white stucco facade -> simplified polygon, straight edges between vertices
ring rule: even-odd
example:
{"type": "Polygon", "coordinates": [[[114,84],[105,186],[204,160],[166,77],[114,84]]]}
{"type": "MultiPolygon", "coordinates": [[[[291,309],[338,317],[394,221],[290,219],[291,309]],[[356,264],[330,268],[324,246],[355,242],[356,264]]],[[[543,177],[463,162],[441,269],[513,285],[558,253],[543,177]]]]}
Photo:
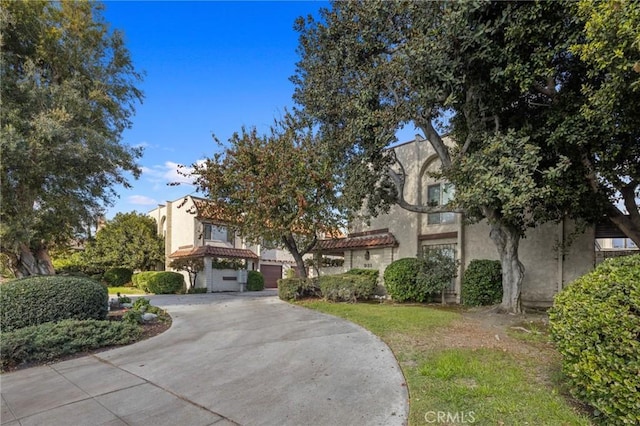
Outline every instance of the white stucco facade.
{"type": "MultiPolygon", "coordinates": [[[[205,269],[198,274],[195,287],[206,288],[210,291],[237,291],[242,288],[240,281],[232,279],[237,271],[217,268],[211,266],[216,256],[227,259],[244,260],[247,270],[262,270],[263,265],[275,266],[281,265],[280,279],[291,264],[295,264],[293,257],[286,250],[278,249],[265,250],[260,245],[249,244],[227,227],[224,222],[216,218],[216,207],[212,209],[209,201],[198,197],[186,196],[179,199],[167,202],[148,212],[148,215],[154,218],[158,224],[158,234],[165,237],[165,261],[163,267],[169,270],[172,257],[197,252],[199,257],[204,257],[205,269]],[[209,250],[202,250],[205,246],[209,246],[209,250]]],[[[185,277],[185,282],[189,283],[188,272],[180,271],[185,277]]]]}

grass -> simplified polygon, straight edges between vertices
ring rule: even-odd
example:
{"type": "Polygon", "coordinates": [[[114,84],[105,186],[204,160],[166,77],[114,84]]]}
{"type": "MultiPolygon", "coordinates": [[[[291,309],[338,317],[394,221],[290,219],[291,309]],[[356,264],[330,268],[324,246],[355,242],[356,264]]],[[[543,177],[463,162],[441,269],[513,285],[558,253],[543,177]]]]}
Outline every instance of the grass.
{"type": "Polygon", "coordinates": [[[514,344],[531,345],[530,355],[492,348],[464,348],[448,347],[438,336],[453,332],[453,324],[462,317],[459,312],[418,305],[366,304],[342,304],[317,301],[301,302],[303,306],[347,319],[366,328],[384,340],[396,355],[406,379],[410,396],[409,425],[470,423],[484,425],[590,425],[589,418],[576,411],[561,393],[561,386],[550,376],[557,369],[558,360],[537,338],[545,333],[524,333],[527,337],[536,336],[533,342],[521,341],[514,344]],[[437,417],[439,412],[450,416],[439,421],[437,417]]]}
{"type": "Polygon", "coordinates": [[[119,293],[122,295],[130,296],[133,295],[143,295],[147,294],[143,291],[135,287],[108,287],[108,293],[111,295],[117,295],[115,294],[119,293]]]}

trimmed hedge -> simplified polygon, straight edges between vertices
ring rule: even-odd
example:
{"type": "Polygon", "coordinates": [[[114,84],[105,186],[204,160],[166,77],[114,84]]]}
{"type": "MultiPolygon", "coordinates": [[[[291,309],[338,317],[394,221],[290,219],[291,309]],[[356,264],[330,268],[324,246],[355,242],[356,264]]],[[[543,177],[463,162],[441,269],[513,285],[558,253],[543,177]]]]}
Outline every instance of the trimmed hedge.
{"type": "Polygon", "coordinates": [[[248,271],[247,284],[247,291],[262,291],[264,288],[264,277],[262,273],[258,271],[251,270],[248,271]]]}
{"type": "Polygon", "coordinates": [[[124,268],[113,268],[106,271],[103,275],[102,280],[110,287],[114,287],[123,286],[131,281],[133,273],[132,269],[124,268]]]}
{"type": "Polygon", "coordinates": [[[149,292],[148,284],[151,277],[157,273],[157,271],[146,271],[137,273],[132,276],[132,282],[134,286],[146,292],[149,292]]]}
{"type": "Polygon", "coordinates": [[[321,295],[320,289],[318,285],[318,278],[286,278],[278,280],[278,294],[280,299],[289,301],[307,297],[320,297],[321,295]]]}
{"type": "Polygon", "coordinates": [[[416,279],[421,270],[419,258],[403,258],[393,262],[384,270],[384,284],[387,291],[393,300],[400,302],[409,301],[416,301],[421,302],[426,300],[426,296],[424,292],[417,283],[416,279]]]}
{"type": "Polygon", "coordinates": [[[158,272],[151,276],[147,284],[149,292],[156,294],[174,294],[180,292],[184,292],[185,288],[184,276],[181,273],[166,271],[158,272]]]}
{"type": "Polygon", "coordinates": [[[370,277],[368,278],[372,279],[377,282],[379,275],[379,271],[376,269],[362,269],[354,268],[346,272],[346,274],[352,275],[365,276],[370,277]]]}
{"type": "Polygon", "coordinates": [[[464,305],[471,306],[492,305],[501,302],[503,294],[501,265],[500,261],[495,260],[476,260],[471,261],[465,271],[463,277],[461,298],[464,305]]]}
{"type": "Polygon", "coordinates": [[[94,280],[87,278],[67,276],[36,276],[16,280],[0,286],[0,331],[10,331],[25,327],[68,319],[94,319],[101,320],[106,318],[108,310],[108,292],[106,287],[94,280]]]}
{"type": "Polygon", "coordinates": [[[377,284],[377,270],[375,278],[372,273],[348,273],[332,275],[328,275],[319,277],[319,286],[323,297],[328,300],[335,301],[343,301],[354,302],[358,300],[368,299],[373,295],[376,290],[377,284]]]}
{"type": "Polygon", "coordinates": [[[141,331],[140,327],[136,325],[118,321],[76,320],[64,320],[56,323],[51,322],[23,328],[10,332],[2,333],[0,339],[0,368],[4,370],[28,362],[53,360],[62,356],[94,349],[106,346],[126,344],[133,342],[139,338],[141,331]]]}
{"type": "Polygon", "coordinates": [[[576,280],[556,296],[553,306],[549,313],[551,334],[563,359],[563,370],[569,384],[571,393],[578,399],[594,407],[602,423],[609,425],[640,424],[640,326],[640,255],[636,255],[606,260],[593,271],[576,280]]]}

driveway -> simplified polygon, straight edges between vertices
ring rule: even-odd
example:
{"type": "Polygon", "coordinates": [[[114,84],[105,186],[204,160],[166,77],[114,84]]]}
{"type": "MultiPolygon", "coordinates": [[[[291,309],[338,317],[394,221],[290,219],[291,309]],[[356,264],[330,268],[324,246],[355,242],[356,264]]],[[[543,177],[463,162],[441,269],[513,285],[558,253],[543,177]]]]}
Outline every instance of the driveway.
{"type": "Polygon", "coordinates": [[[408,397],[403,375],[391,351],[375,336],[358,326],[343,320],[282,302],[270,291],[255,293],[205,294],[151,297],[152,304],[166,308],[173,318],[173,325],[166,333],[136,344],[60,363],[8,373],[1,376],[2,409],[1,420],[3,425],[160,425],[404,425],[408,415],[408,397]]]}

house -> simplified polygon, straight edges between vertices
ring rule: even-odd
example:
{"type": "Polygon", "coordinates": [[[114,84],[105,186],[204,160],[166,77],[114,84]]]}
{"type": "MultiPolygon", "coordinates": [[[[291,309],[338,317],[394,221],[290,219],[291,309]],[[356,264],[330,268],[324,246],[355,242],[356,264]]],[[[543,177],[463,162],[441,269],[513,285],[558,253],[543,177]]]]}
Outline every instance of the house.
{"type": "MultiPolygon", "coordinates": [[[[261,271],[264,275],[266,288],[277,288],[277,280],[283,277],[287,270],[295,265],[293,257],[285,250],[277,248],[268,248],[258,244],[249,244],[228,226],[223,206],[219,206],[207,199],[188,195],[173,201],[168,201],[147,213],[158,223],[158,233],[165,238],[165,261],[161,268],[170,270],[171,260],[181,258],[202,258],[204,262],[204,270],[197,275],[195,286],[213,291],[237,291],[242,289],[241,285],[242,277],[236,270],[229,268],[220,269],[227,265],[242,263],[244,269],[261,271]]],[[[188,274],[184,272],[186,282],[189,282],[188,274]]]]}
{"type": "MultiPolygon", "coordinates": [[[[370,223],[351,223],[348,237],[320,241],[316,250],[323,258],[318,269],[320,274],[340,273],[353,268],[375,268],[383,272],[388,265],[395,260],[408,257],[414,257],[428,250],[442,250],[460,262],[458,275],[445,292],[446,299],[450,302],[460,303],[462,277],[465,269],[473,259],[499,259],[496,247],[489,237],[490,226],[485,221],[475,224],[465,224],[462,213],[434,213],[424,214],[411,212],[393,205],[389,213],[373,218],[370,223]]],[[[530,229],[520,243],[519,256],[526,269],[521,294],[523,305],[544,307],[552,304],[554,295],[568,283],[587,272],[594,266],[594,228],[577,233],[574,224],[567,219],[556,223],[546,223],[530,229]]],[[[393,148],[406,173],[404,195],[407,201],[414,204],[444,205],[452,198],[454,189],[448,182],[435,180],[430,173],[438,171],[441,167],[439,158],[428,141],[417,136],[415,140],[397,146],[393,148]]]]}

